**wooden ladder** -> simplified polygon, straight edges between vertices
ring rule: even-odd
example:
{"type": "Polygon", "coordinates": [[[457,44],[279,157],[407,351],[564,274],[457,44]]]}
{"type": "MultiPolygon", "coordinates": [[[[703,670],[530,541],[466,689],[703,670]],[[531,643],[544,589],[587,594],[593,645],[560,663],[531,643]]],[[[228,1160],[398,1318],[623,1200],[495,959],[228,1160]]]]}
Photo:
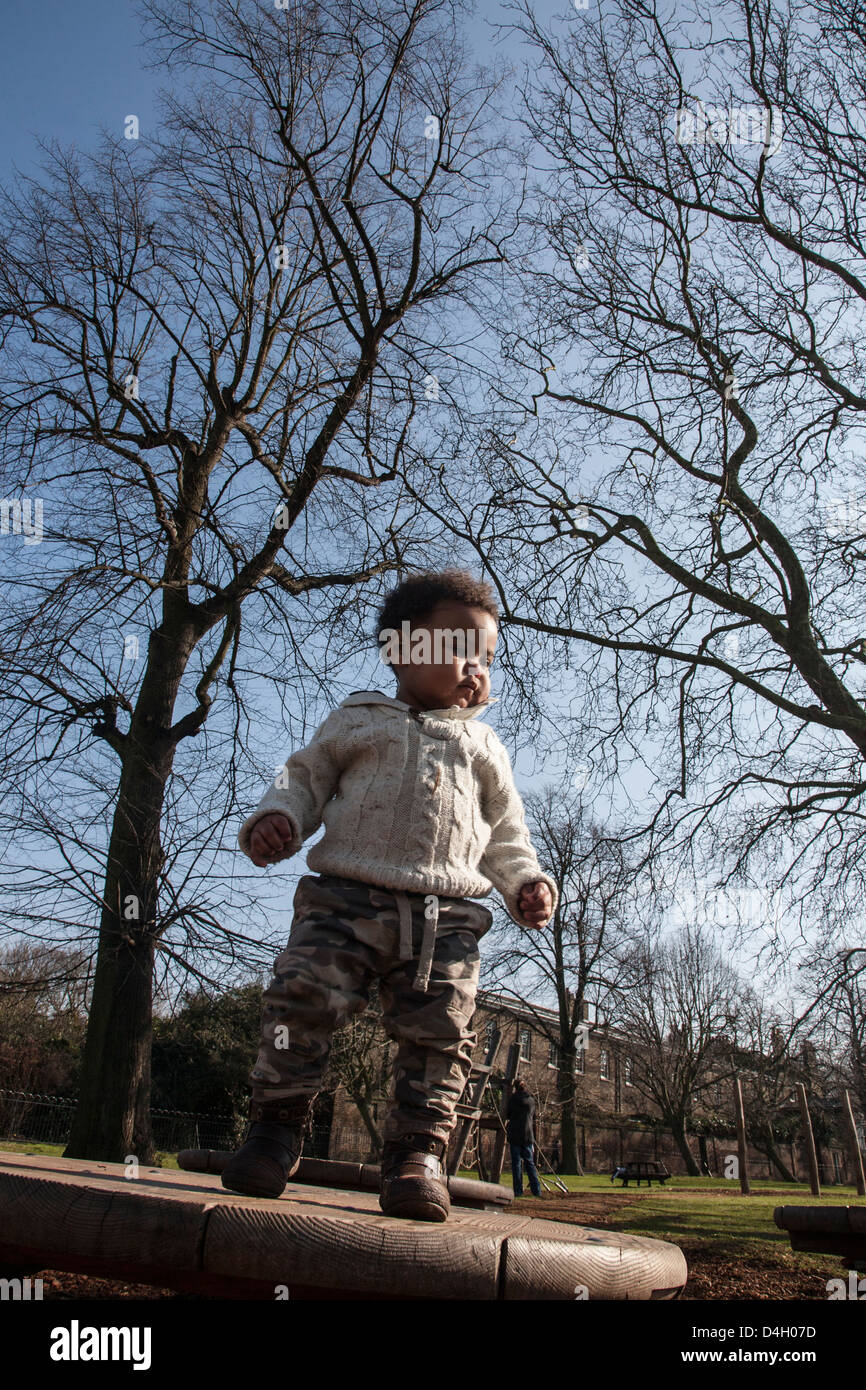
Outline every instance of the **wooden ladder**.
{"type": "Polygon", "coordinates": [[[458,1172],[473,1127],[482,1116],[482,1101],[494,1067],[501,1040],[501,1031],[494,1027],[490,1040],[484,1062],[472,1065],[460,1100],[455,1107],[455,1112],[460,1120],[455,1147],[447,1165],[448,1175],[454,1175],[458,1172]]]}

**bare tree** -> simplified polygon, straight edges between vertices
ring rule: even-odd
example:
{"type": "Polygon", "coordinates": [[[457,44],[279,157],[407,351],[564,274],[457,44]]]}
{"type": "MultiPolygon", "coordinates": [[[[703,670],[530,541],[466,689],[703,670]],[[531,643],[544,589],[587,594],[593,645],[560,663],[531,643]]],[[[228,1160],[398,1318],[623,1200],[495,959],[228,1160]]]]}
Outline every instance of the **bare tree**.
{"type": "Polygon", "coordinates": [[[54,1090],[65,1086],[74,1067],[85,1021],[86,953],[20,941],[0,951],[0,1086],[9,1090],[54,1090]]]}
{"type": "Polygon", "coordinates": [[[855,1097],[862,1115],[866,1116],[866,949],[839,949],[833,930],[826,930],[802,968],[802,988],[808,999],[798,1018],[799,1033],[816,1045],[821,1055],[834,1061],[838,1088],[848,1088],[855,1097]]]}
{"type": "Polygon", "coordinates": [[[342,1083],[348,1097],[356,1107],[369,1136],[374,1152],[380,1153],[383,1145],[382,1133],[374,1114],[374,1107],[388,1101],[390,1093],[392,1048],[384,1033],[381,1009],[378,998],[378,981],[373,981],[369,1006],[362,1014],[353,1016],[333,1037],[328,1069],[323,1085],[323,1090],[334,1089],[342,1083]]]}
{"type": "Polygon", "coordinates": [[[866,469],[862,460],[866,378],[858,330],[866,297],[866,245],[859,208],[866,188],[866,33],[857,6],[837,0],[808,6],[791,0],[724,0],[710,11],[697,3],[616,0],[543,24],[526,0],[515,0],[515,28],[532,47],[520,113],[539,173],[525,214],[523,254],[512,245],[506,289],[492,312],[508,361],[475,457],[489,500],[462,512],[442,495],[435,512],[451,516],[459,538],[475,546],[499,585],[505,631],[550,637],[549,665],[571,658],[594,697],[598,751],[613,772],[629,756],[656,778],[651,853],[706,831],[705,844],[725,852],[725,876],[752,871],[787,891],[808,924],[821,883],[836,900],[836,923],[858,943],[859,921],[850,918],[864,896],[862,804],[866,737],[863,558],[866,553],[866,469]]]}
{"type": "Polygon", "coordinates": [[[764,1155],[783,1180],[793,1182],[797,1179],[783,1156],[782,1145],[791,1143],[800,1131],[799,1109],[793,1087],[799,1078],[795,1042],[797,1031],[796,1022],[784,1022],[777,1011],[769,1007],[758,992],[744,985],[737,1034],[726,1054],[730,1077],[740,1075],[742,1080],[747,1139],[764,1155]]]}
{"type": "MultiPolygon", "coordinates": [[[[184,970],[185,933],[198,949],[226,926],[215,863],[221,829],[263,770],[250,749],[251,693],[270,680],[294,719],[310,693],[328,694],[333,662],[370,644],[363,620],[382,580],[420,554],[433,561],[445,540],[400,491],[400,471],[412,468],[423,490],[423,462],[409,456],[413,420],[426,399],[424,381],[446,359],[459,370],[459,334],[447,342],[451,313],[502,254],[496,240],[506,225],[487,128],[490,89],[468,65],[459,35],[460,5],[449,0],[367,0],[337,4],[300,0],[287,9],[230,0],[153,0],[142,7],[157,60],[187,83],[164,101],[164,121],[153,139],[106,138],[94,156],[50,147],[43,180],[27,178],[2,194],[0,276],[3,357],[0,404],[6,486],[45,506],[38,537],[19,498],[20,535],[5,538],[10,556],[2,646],[7,795],[24,862],[34,864],[34,840],[45,827],[56,855],[40,861],[42,931],[54,897],[73,938],[99,930],[79,1102],[67,1155],[119,1160],[131,1151],[150,1158],[149,1063],[155,954],[184,970]],[[322,632],[334,633],[327,661],[319,656],[322,632]],[[174,854],[186,867],[167,875],[174,854]]],[[[257,944],[239,931],[225,948],[228,961],[257,944]]]]}
{"type": "Polygon", "coordinates": [[[543,794],[526,794],[524,801],[539,856],[558,885],[560,897],[552,922],[540,932],[528,932],[508,921],[485,962],[485,979],[502,997],[516,1001],[532,1018],[535,1029],[547,1040],[557,1061],[556,1102],[561,1129],[561,1171],[582,1173],[577,1141],[577,1117],[581,1109],[581,1083],[577,1058],[587,1047],[589,1005],[612,1008],[620,978],[625,947],[635,932],[634,872],[622,841],[593,819],[581,793],[572,786],[548,787],[543,794]],[[554,1022],[541,1009],[553,1009],[554,1022]]]}
{"type": "Polygon", "coordinates": [[[687,1141],[695,1101],[709,1080],[720,1037],[734,1030],[740,1004],[739,978],[717,951],[708,932],[688,925],[676,937],[660,940],[652,932],[628,958],[616,1014],[617,1028],[629,1039],[633,1061],[631,1082],[651,1105],[671,1132],[690,1175],[698,1176],[701,1172],[687,1141]]]}

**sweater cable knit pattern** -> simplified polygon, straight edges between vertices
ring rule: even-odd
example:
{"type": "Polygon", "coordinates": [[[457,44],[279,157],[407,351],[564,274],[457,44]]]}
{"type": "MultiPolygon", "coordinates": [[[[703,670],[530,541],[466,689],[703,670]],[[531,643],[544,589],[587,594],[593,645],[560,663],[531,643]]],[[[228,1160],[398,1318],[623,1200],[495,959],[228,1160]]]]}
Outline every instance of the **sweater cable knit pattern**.
{"type": "Polygon", "coordinates": [[[310,871],[352,878],[398,892],[485,898],[495,887],[515,923],[528,926],[518,907],[518,894],[526,883],[542,880],[550,888],[555,912],[559,894],[555,881],[541,869],[530,838],[507,750],[494,731],[477,719],[497,698],[476,706],[416,711],[404,702],[375,690],[354,692],[326,717],[307,746],[290,755],[254,812],[243,823],[238,836],[241,849],[248,854],[252,828],[264,815],[278,811],[288,819],[294,836],[281,858],[292,858],[323,823],[326,833],[306,856],[310,871]]]}

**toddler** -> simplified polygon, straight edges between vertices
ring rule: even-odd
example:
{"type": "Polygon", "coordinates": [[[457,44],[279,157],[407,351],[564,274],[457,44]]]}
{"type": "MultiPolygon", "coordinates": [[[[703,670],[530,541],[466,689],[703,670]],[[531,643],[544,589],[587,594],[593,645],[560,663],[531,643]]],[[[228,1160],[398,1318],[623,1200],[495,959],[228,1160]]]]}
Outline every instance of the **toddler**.
{"type": "Polygon", "coordinates": [[[308,854],[309,873],[297,883],[290,936],[265,995],[261,1046],[253,1071],[249,1134],[222,1174],[227,1189],[262,1197],[277,1197],[297,1170],[315,1096],[326,1072],[332,1033],[366,1005],[372,980],[377,976],[386,1034],[398,1043],[392,1101],[385,1120],[379,1204],[386,1215],[444,1222],[450,1210],[444,1159],[478,1035],[471,1030],[480,965],[479,941],[493,923],[492,912],[475,900],[498,889],[513,920],[531,929],[548,922],[558,902],[557,884],[538,867],[505,746],[480,717],[490,705],[490,668],[497,639],[498,611],[491,586],[460,569],[415,575],[390,592],[380,612],[379,636],[398,682],[394,697],[375,690],[354,692],[323,721],[307,747],[291,755],[238,837],[242,850],[260,867],[293,857],[323,823],[326,833],[308,854]]]}

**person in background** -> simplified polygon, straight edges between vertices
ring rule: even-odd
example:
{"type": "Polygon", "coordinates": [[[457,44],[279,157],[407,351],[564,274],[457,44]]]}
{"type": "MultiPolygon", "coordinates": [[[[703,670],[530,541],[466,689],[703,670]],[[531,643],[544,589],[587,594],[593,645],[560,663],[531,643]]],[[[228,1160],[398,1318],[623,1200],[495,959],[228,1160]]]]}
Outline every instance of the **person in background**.
{"type": "Polygon", "coordinates": [[[532,1195],[538,1198],[542,1196],[539,1178],[533,1156],[534,1142],[533,1121],[536,1105],[534,1097],[528,1092],[523,1082],[518,1078],[514,1082],[507,1115],[506,1133],[510,1145],[513,1188],[515,1197],[523,1196],[523,1179],[522,1168],[525,1163],[532,1195]]]}

